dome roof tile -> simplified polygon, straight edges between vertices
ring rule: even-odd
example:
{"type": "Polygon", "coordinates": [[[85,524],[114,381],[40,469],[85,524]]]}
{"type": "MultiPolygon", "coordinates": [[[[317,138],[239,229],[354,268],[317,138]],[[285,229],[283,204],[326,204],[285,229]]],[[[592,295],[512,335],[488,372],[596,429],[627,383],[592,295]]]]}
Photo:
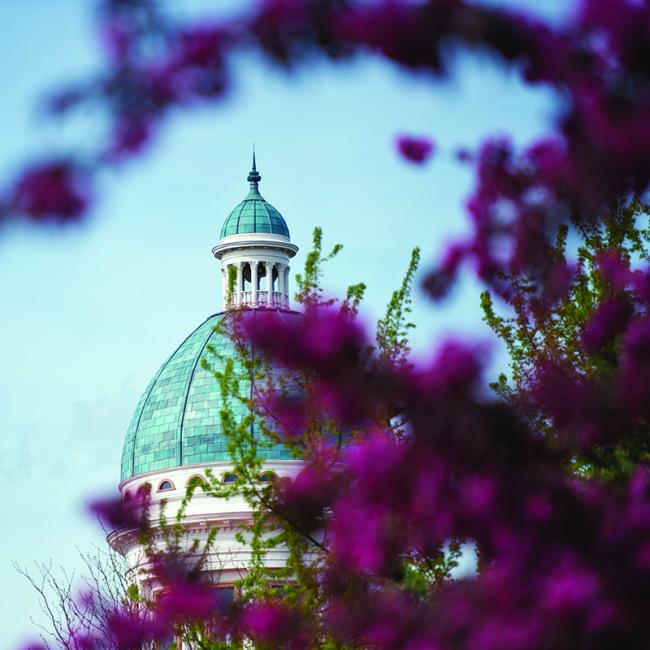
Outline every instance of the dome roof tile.
{"type": "MultiPolygon", "coordinates": [[[[127,432],[122,452],[121,479],[125,480],[134,476],[158,470],[196,464],[230,460],[226,436],[222,428],[220,413],[224,405],[218,382],[210,371],[203,368],[200,362],[205,355],[209,343],[223,358],[210,357],[213,367],[223,364],[226,357],[238,358],[235,347],[227,333],[223,331],[230,313],[220,313],[209,317],[188,336],[156,373],[140,399],[127,432]]],[[[285,446],[278,444],[260,449],[260,456],[270,460],[282,460],[292,458],[285,446]]],[[[246,407],[236,400],[229,405],[238,419],[248,415],[246,407]]],[[[284,318],[296,318],[298,312],[278,312],[284,318]]],[[[262,436],[256,426],[253,434],[262,436]]],[[[256,311],[251,311],[251,317],[255,317],[256,311]]]]}

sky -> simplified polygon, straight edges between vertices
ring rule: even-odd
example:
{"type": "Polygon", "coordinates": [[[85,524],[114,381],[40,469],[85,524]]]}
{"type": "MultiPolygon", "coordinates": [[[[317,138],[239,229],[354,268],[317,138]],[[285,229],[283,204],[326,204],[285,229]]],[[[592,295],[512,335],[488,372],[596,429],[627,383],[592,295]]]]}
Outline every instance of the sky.
{"type": "MultiPolygon", "coordinates": [[[[453,160],[454,147],[476,145],[484,136],[508,132],[521,144],[536,138],[550,126],[557,109],[550,94],[522,86],[516,76],[491,62],[465,57],[457,62],[453,81],[437,82],[422,76],[400,74],[388,64],[365,58],[349,65],[314,64],[290,76],[249,55],[236,60],[236,86],[222,104],[173,118],[154,147],[141,159],[102,179],[98,206],[84,225],[46,230],[22,225],[0,229],[0,478],[6,484],[0,512],[5,534],[0,536],[0,578],[3,605],[0,609],[0,648],[13,648],[36,633],[29,618],[42,621],[36,594],[12,566],[48,562],[72,570],[78,567],[77,551],[103,544],[103,534],[83,510],[86,500],[116,491],[121,445],[137,400],[151,377],[185,336],[220,306],[220,268],[211,254],[224,219],[246,194],[252,142],[256,144],[261,194],[283,213],[300,252],[291,263],[294,274],[302,266],[314,226],[323,227],[326,244],[343,243],[343,253],[328,265],[325,284],[332,296],[361,280],[369,286],[362,315],[369,325],[381,315],[392,291],[399,286],[413,246],[422,247],[422,270],[429,269],[448,241],[468,231],[462,202],[472,187],[471,173],[453,160]],[[439,152],[427,167],[413,167],[397,157],[392,141],[398,133],[426,134],[436,140],[439,152]]],[[[0,6],[0,184],[25,160],[91,137],[97,127],[91,115],[67,125],[46,121],[38,109],[43,92],[90,72],[99,59],[93,28],[93,0],[3,0],[0,6]]],[[[448,302],[434,306],[416,288],[413,345],[416,354],[426,357],[445,336],[492,342],[494,371],[503,365],[504,356],[480,318],[479,287],[468,274],[448,302]]],[[[564,0],[545,0],[534,7],[556,17],[567,7],[564,0]]],[[[204,10],[216,2],[184,0],[187,10],[204,10]]]]}

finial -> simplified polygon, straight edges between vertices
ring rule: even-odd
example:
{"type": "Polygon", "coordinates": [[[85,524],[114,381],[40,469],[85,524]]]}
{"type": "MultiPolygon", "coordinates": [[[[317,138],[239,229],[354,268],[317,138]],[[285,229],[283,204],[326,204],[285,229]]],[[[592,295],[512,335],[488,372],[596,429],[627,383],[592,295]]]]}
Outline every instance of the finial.
{"type": "Polygon", "coordinates": [[[252,188],[256,188],[261,179],[261,175],[258,172],[256,168],[255,146],[253,143],[253,155],[252,168],[247,178],[248,182],[250,183],[252,188]]]}

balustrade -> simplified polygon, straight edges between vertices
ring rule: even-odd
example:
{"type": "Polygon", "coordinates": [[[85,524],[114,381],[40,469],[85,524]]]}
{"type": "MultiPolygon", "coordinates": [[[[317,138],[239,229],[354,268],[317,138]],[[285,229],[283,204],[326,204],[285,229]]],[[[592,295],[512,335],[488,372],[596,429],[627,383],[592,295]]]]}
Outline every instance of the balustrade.
{"type": "Polygon", "coordinates": [[[282,292],[258,290],[256,293],[256,305],[253,299],[253,291],[243,291],[233,294],[230,298],[230,307],[233,308],[245,306],[252,307],[288,308],[289,304],[287,295],[280,293],[282,292]]]}

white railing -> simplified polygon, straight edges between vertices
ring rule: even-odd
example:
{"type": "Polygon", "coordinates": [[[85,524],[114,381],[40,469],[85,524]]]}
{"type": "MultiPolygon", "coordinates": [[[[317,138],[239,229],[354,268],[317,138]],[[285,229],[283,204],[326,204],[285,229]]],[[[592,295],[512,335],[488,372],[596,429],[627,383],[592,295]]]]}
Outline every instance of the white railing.
{"type": "Polygon", "coordinates": [[[256,302],[253,301],[253,293],[251,290],[233,294],[230,298],[230,307],[233,308],[245,306],[252,307],[289,308],[288,297],[280,292],[258,291],[256,302]]]}

